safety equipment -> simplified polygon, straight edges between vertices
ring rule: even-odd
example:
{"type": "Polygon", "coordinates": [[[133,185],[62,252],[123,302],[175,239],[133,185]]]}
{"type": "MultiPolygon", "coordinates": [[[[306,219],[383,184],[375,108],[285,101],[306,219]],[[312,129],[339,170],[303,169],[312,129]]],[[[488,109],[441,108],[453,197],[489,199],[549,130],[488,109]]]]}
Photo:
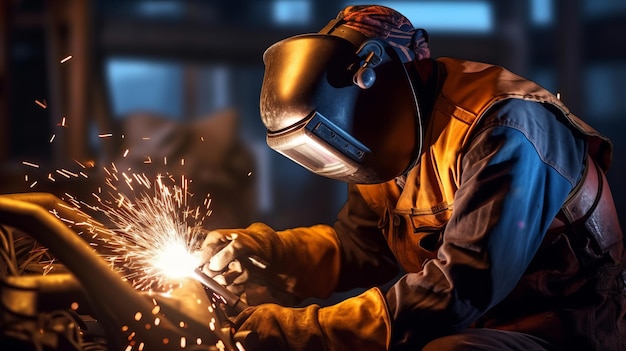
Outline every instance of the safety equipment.
{"type": "Polygon", "coordinates": [[[314,226],[315,230],[293,229],[277,232],[263,223],[255,223],[244,229],[228,229],[211,231],[207,235],[202,245],[200,254],[203,262],[203,272],[226,285],[230,291],[241,294],[245,286],[247,302],[252,305],[271,301],[270,296],[250,296],[250,281],[256,290],[260,284],[269,289],[263,293],[270,294],[274,301],[294,305],[303,299],[311,297],[327,297],[334,289],[338,278],[339,262],[339,244],[332,227],[322,225],[314,226]],[[233,268],[233,262],[239,262],[242,268],[233,268]],[[225,278],[228,275],[235,275],[232,279],[225,278]],[[265,268],[258,268],[260,263],[265,268]]]}
{"type": "Polygon", "coordinates": [[[260,109],[262,120],[267,129],[267,143],[273,149],[313,172],[326,177],[354,183],[381,183],[397,177],[414,165],[421,151],[422,133],[417,97],[403,61],[408,60],[399,56],[406,54],[385,40],[368,37],[334,19],[321,33],[299,35],[274,43],[264,54],[265,71],[260,98],[260,109]]]}
{"type": "Polygon", "coordinates": [[[314,351],[323,350],[352,351],[357,350],[364,351],[387,350],[390,342],[391,329],[389,313],[383,296],[378,288],[372,288],[355,297],[349,298],[335,305],[321,308],[317,305],[312,305],[302,308],[287,308],[272,304],[267,304],[249,308],[243,311],[234,321],[234,326],[238,332],[255,331],[258,337],[257,344],[259,348],[253,348],[248,351],[266,350],[285,351],[314,351]]]}

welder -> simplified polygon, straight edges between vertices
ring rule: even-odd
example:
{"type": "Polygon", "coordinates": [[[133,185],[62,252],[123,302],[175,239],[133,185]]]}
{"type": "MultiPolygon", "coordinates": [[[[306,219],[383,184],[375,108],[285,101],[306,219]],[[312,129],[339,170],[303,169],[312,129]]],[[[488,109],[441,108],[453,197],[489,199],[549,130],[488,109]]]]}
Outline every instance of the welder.
{"type": "Polygon", "coordinates": [[[626,350],[624,244],[609,185],[604,177],[612,158],[612,142],[573,114],[560,100],[540,86],[498,66],[449,58],[430,59],[428,31],[414,27],[405,16],[385,6],[347,6],[318,33],[298,35],[273,44],[264,54],[265,72],[259,104],[269,146],[312,172],[348,183],[348,197],[334,224],[278,230],[257,222],[246,228],[209,231],[203,245],[204,269],[234,292],[251,297],[253,287],[265,280],[269,289],[278,290],[296,300],[259,303],[232,317],[235,329],[258,332],[260,350],[626,350]],[[358,292],[326,305],[308,298],[326,298],[345,291],[358,292]]]}

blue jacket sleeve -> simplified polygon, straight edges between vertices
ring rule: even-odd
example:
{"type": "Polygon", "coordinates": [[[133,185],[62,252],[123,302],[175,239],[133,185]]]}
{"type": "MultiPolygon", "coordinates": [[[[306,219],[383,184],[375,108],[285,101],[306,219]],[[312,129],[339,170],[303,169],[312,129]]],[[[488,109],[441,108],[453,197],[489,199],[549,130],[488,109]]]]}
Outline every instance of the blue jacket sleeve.
{"type": "Polygon", "coordinates": [[[463,329],[508,295],[516,285],[535,254],[549,225],[582,174],[585,144],[540,104],[517,100],[512,100],[501,104],[485,117],[463,154],[460,186],[455,196],[453,214],[443,233],[443,241],[436,258],[427,262],[421,272],[404,275],[391,287],[386,296],[392,319],[392,344],[419,345],[438,336],[463,329]]]}

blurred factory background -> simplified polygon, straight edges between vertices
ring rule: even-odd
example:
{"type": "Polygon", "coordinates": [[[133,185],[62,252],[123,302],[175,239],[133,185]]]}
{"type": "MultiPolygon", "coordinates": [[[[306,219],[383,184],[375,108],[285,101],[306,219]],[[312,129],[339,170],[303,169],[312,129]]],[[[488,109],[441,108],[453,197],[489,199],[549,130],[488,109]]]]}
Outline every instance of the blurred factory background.
{"type": "MultiPolygon", "coordinates": [[[[93,190],[104,185],[104,167],[113,163],[119,168],[148,173],[184,174],[194,181],[190,187],[199,200],[207,193],[212,197],[213,216],[206,222],[208,227],[245,226],[251,221],[263,220],[277,229],[332,221],[345,198],[346,185],[313,175],[266,147],[265,131],[259,117],[258,100],[263,74],[262,54],[269,45],[283,38],[320,29],[346,5],[358,2],[337,0],[219,0],[0,0],[0,193],[47,191],[66,198],[70,196],[88,198],[93,190]]],[[[624,135],[626,111],[626,2],[619,0],[496,0],[381,1],[377,3],[393,7],[408,16],[415,26],[429,30],[433,57],[449,56],[498,64],[529,78],[560,95],[573,112],[613,139],[616,155],[609,177],[622,224],[626,222],[626,142],[624,135]]]]}

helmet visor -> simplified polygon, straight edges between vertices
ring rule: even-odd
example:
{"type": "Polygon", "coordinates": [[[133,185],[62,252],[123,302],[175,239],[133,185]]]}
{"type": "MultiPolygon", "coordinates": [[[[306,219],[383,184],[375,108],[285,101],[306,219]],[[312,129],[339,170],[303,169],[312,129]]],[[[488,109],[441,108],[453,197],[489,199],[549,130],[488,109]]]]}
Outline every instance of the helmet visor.
{"type": "Polygon", "coordinates": [[[359,164],[370,150],[323,116],[315,111],[311,116],[301,123],[285,131],[276,133],[268,132],[267,137],[267,142],[270,147],[304,167],[317,174],[331,178],[349,181],[354,180],[355,175],[359,169],[359,164]]]}

